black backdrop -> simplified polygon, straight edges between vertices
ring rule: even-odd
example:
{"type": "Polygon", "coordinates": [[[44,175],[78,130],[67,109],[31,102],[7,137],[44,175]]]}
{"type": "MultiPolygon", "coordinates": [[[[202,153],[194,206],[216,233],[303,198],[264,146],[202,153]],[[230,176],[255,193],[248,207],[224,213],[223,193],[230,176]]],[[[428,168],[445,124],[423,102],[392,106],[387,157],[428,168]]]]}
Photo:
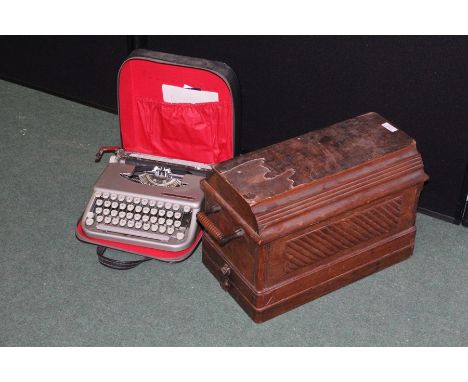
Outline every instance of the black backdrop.
{"type": "Polygon", "coordinates": [[[468,38],[444,36],[345,36],[150,36],[146,38],[129,38],[125,36],[47,37],[0,37],[1,56],[0,69],[1,77],[108,110],[116,112],[116,92],[115,81],[119,65],[130,50],[138,45],[151,49],[224,61],[234,69],[240,79],[242,96],[241,150],[245,152],[369,111],[377,111],[415,138],[424,160],[427,173],[431,178],[421,195],[420,208],[455,222],[460,222],[468,187],[468,182],[463,180],[467,170],[468,126],[468,38]]]}

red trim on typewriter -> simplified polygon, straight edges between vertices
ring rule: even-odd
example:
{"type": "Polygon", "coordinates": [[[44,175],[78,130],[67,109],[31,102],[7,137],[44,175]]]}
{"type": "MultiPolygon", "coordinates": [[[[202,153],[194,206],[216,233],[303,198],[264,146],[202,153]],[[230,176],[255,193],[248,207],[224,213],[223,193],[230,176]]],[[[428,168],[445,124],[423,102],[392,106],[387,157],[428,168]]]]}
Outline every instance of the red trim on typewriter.
{"type": "Polygon", "coordinates": [[[135,58],[124,63],[119,74],[119,110],[122,145],[125,150],[210,164],[229,159],[233,157],[233,112],[232,97],[228,86],[223,79],[210,71],[161,63],[135,58]],[[184,103],[179,104],[163,102],[162,89],[163,84],[182,87],[186,84],[207,91],[216,91],[219,95],[219,102],[212,102],[196,104],[184,103]]]}
{"type": "Polygon", "coordinates": [[[81,218],[77,225],[77,229],[76,231],[78,239],[93,244],[103,246],[141,255],[165,261],[180,261],[185,259],[196,247],[201,239],[203,232],[201,229],[192,245],[188,248],[181,251],[167,251],[150,248],[111,241],[107,240],[92,238],[85,234],[81,225],[81,218]]]}

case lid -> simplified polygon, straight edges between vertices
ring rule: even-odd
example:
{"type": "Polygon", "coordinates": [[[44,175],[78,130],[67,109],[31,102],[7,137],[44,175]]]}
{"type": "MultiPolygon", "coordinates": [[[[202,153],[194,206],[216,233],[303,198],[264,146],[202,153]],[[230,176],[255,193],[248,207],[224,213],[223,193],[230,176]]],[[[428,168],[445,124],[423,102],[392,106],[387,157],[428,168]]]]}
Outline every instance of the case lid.
{"type": "Polygon", "coordinates": [[[238,88],[236,76],[230,67],[224,63],[139,49],[133,52],[120,68],[118,83],[120,125],[122,146],[125,150],[210,164],[232,158],[235,153],[235,116],[238,88]],[[163,96],[163,85],[177,86],[182,93],[204,91],[214,92],[218,94],[218,102],[182,103],[166,102],[163,96]],[[183,89],[184,85],[192,89],[183,89]]]}
{"type": "Polygon", "coordinates": [[[237,211],[252,228],[260,234],[267,231],[273,235],[280,224],[286,224],[291,231],[298,224],[306,224],[304,214],[313,221],[349,208],[349,203],[364,203],[394,191],[427,180],[427,176],[424,172],[422,161],[413,139],[390,123],[383,117],[375,113],[370,113],[263,148],[215,165],[212,177],[206,180],[221,195],[229,195],[230,200],[236,200],[239,207],[237,211]]]}

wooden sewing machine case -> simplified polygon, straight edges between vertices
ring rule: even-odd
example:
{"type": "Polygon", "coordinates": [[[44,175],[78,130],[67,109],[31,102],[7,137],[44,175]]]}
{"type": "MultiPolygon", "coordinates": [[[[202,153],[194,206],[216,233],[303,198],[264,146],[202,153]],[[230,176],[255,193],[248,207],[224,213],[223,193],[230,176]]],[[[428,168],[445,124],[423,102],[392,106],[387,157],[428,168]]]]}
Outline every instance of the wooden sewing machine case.
{"type": "Polygon", "coordinates": [[[420,191],[428,177],[424,172],[422,160],[413,139],[376,113],[369,113],[214,165],[212,174],[201,182],[205,195],[205,212],[199,213],[198,219],[205,229],[202,260],[205,265],[255,322],[262,322],[407,258],[412,254],[415,241],[415,214],[420,191]]]}

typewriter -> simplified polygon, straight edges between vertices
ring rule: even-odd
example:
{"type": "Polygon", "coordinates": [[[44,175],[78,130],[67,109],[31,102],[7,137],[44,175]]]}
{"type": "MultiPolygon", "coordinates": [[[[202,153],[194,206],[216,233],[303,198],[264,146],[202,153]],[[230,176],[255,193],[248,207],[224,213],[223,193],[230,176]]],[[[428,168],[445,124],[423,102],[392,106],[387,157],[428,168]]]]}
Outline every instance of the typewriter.
{"type": "Polygon", "coordinates": [[[193,242],[200,229],[195,217],[203,205],[203,193],[200,188],[200,182],[211,169],[209,165],[188,161],[124,151],[120,148],[110,159],[108,164],[94,186],[93,192],[81,220],[82,229],[90,237],[169,251],[178,251],[188,248],[193,242]]]}

